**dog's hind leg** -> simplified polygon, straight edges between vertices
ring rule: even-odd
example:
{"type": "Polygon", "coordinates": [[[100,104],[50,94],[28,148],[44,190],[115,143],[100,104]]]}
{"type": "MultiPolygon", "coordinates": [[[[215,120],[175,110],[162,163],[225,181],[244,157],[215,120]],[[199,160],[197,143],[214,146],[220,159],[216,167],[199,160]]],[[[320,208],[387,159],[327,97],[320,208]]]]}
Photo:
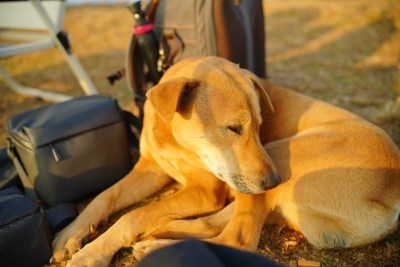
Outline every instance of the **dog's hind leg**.
{"type": "Polygon", "coordinates": [[[400,186],[399,152],[388,137],[380,130],[357,119],[341,120],[308,128],[292,137],[265,145],[269,155],[276,166],[283,182],[280,186],[266,192],[266,206],[270,205],[276,210],[280,212],[291,227],[303,233],[306,239],[313,245],[320,248],[352,247],[366,244],[377,240],[396,226],[399,212],[400,186]]]}
{"type": "MultiPolygon", "coordinates": [[[[252,195],[235,192],[235,200],[223,209],[211,215],[190,220],[176,220],[170,222],[152,234],[152,237],[166,239],[180,239],[193,237],[204,239],[207,241],[231,246],[242,249],[255,250],[258,244],[261,231],[264,222],[267,215],[264,194],[252,195]]],[[[144,244],[146,248],[146,253],[154,248],[149,249],[151,241],[144,244]]],[[[157,247],[157,241],[155,241],[155,247],[157,247]]],[[[140,243],[136,248],[140,248],[140,243]]]]}
{"type": "Polygon", "coordinates": [[[174,220],[169,222],[161,228],[154,232],[151,236],[158,239],[176,239],[193,238],[197,238],[202,239],[215,237],[222,232],[222,231],[228,223],[232,216],[234,209],[234,201],[218,212],[217,212],[207,216],[199,217],[194,219],[190,219],[174,220]]]}
{"type": "Polygon", "coordinates": [[[217,236],[206,240],[212,242],[248,250],[255,251],[257,247],[264,222],[267,215],[265,203],[265,195],[263,194],[253,195],[236,192],[235,197],[234,211],[228,223],[221,233],[217,236]]]}
{"type": "Polygon", "coordinates": [[[139,260],[147,254],[157,249],[167,245],[171,245],[182,239],[191,238],[206,239],[215,237],[219,235],[227,225],[233,214],[234,210],[234,202],[232,202],[224,208],[210,215],[200,217],[193,219],[183,219],[170,221],[165,225],[151,234],[149,237],[151,239],[137,242],[132,245],[134,257],[139,260]]]}
{"type": "Polygon", "coordinates": [[[166,175],[157,165],[142,156],[133,169],[128,175],[112,186],[97,196],[74,221],[58,234],[53,242],[53,253],[55,261],[61,261],[67,253],[73,253],[81,248],[82,239],[89,235],[98,225],[102,221],[107,219],[109,215],[116,211],[135,203],[158,191],[170,182],[171,178],[166,175]]]}
{"type": "Polygon", "coordinates": [[[210,215],[201,217],[195,219],[177,220],[171,221],[151,235],[152,240],[147,240],[135,243],[133,247],[135,258],[139,259],[154,250],[162,247],[176,243],[177,239],[194,238],[204,239],[206,241],[233,246],[238,248],[254,250],[257,245],[262,225],[262,221],[265,217],[265,212],[257,206],[263,206],[264,200],[263,195],[254,196],[237,193],[236,199],[223,209],[210,215]],[[234,221],[231,217],[235,217],[234,221]],[[238,201],[239,205],[235,204],[238,201]],[[240,207],[235,208],[235,205],[240,207]]]}
{"type": "Polygon", "coordinates": [[[323,212],[315,211],[309,208],[300,208],[301,219],[298,224],[299,229],[307,240],[314,246],[318,248],[346,248],[364,245],[377,241],[397,226],[398,211],[379,206],[379,204],[369,202],[365,202],[363,205],[359,205],[357,220],[351,217],[347,218],[344,214],[330,215],[323,212]]]}

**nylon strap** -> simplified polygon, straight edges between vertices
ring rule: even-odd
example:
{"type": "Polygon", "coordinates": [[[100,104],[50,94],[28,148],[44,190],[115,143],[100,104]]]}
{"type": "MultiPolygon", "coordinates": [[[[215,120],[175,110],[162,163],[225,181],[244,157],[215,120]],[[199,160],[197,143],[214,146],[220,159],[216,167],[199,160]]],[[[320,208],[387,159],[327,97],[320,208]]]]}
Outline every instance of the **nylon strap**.
{"type": "Polygon", "coordinates": [[[29,178],[26,172],[21,163],[20,157],[19,156],[16,150],[15,146],[10,138],[7,138],[8,144],[8,154],[10,158],[11,158],[23,184],[25,191],[26,196],[34,202],[37,203],[38,199],[37,195],[34,189],[34,185],[32,181],[29,178]]]}

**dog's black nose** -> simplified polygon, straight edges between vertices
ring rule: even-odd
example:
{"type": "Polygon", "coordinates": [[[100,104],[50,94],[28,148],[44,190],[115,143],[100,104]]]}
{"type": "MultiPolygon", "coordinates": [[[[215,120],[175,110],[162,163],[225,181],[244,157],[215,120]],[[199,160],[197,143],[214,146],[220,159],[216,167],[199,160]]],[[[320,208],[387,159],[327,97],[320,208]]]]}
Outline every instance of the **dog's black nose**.
{"type": "Polygon", "coordinates": [[[268,175],[266,179],[262,182],[262,186],[264,190],[268,190],[273,188],[279,185],[281,180],[279,175],[275,173],[272,173],[268,175]]]}

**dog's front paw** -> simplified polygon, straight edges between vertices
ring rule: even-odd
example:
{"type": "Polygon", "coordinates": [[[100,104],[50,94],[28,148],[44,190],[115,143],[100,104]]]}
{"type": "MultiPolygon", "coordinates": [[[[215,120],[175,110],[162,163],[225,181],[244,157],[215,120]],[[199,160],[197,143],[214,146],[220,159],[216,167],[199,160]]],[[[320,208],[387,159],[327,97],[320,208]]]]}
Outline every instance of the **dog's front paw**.
{"type": "Polygon", "coordinates": [[[82,245],[82,241],[90,232],[90,227],[81,226],[75,222],[74,222],[68,226],[59,233],[56,236],[53,242],[53,260],[57,262],[64,260],[65,256],[69,254],[73,254],[80,250],[82,245]]]}
{"type": "Polygon", "coordinates": [[[165,246],[174,244],[178,242],[178,240],[162,239],[156,239],[154,240],[148,240],[137,242],[132,245],[133,250],[132,253],[136,260],[141,260],[144,256],[153,251],[157,249],[161,248],[165,246]]]}
{"type": "Polygon", "coordinates": [[[96,246],[92,243],[90,243],[74,255],[73,254],[72,260],[67,263],[67,267],[99,267],[108,266],[111,261],[112,257],[113,256],[107,256],[107,254],[100,250],[96,248],[96,246]]]}

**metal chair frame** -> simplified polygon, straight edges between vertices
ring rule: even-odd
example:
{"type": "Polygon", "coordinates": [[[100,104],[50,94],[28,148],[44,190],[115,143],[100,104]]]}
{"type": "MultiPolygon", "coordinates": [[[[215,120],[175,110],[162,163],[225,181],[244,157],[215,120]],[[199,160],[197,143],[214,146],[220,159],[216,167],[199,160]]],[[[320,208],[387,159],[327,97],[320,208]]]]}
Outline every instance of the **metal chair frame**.
{"type": "MultiPolygon", "coordinates": [[[[65,9],[65,2],[60,0],[52,1],[29,0],[29,1],[0,2],[0,39],[23,40],[28,42],[13,44],[0,45],[0,59],[37,51],[44,50],[56,47],[63,55],[86,95],[99,94],[86,72],[77,59],[71,52],[66,33],[62,31],[62,25],[65,9]],[[43,30],[39,32],[36,30],[43,30]]],[[[24,86],[15,80],[6,70],[0,61],[0,70],[6,83],[17,93],[35,97],[54,102],[58,102],[68,100],[72,98],[71,96],[24,86]]]]}

